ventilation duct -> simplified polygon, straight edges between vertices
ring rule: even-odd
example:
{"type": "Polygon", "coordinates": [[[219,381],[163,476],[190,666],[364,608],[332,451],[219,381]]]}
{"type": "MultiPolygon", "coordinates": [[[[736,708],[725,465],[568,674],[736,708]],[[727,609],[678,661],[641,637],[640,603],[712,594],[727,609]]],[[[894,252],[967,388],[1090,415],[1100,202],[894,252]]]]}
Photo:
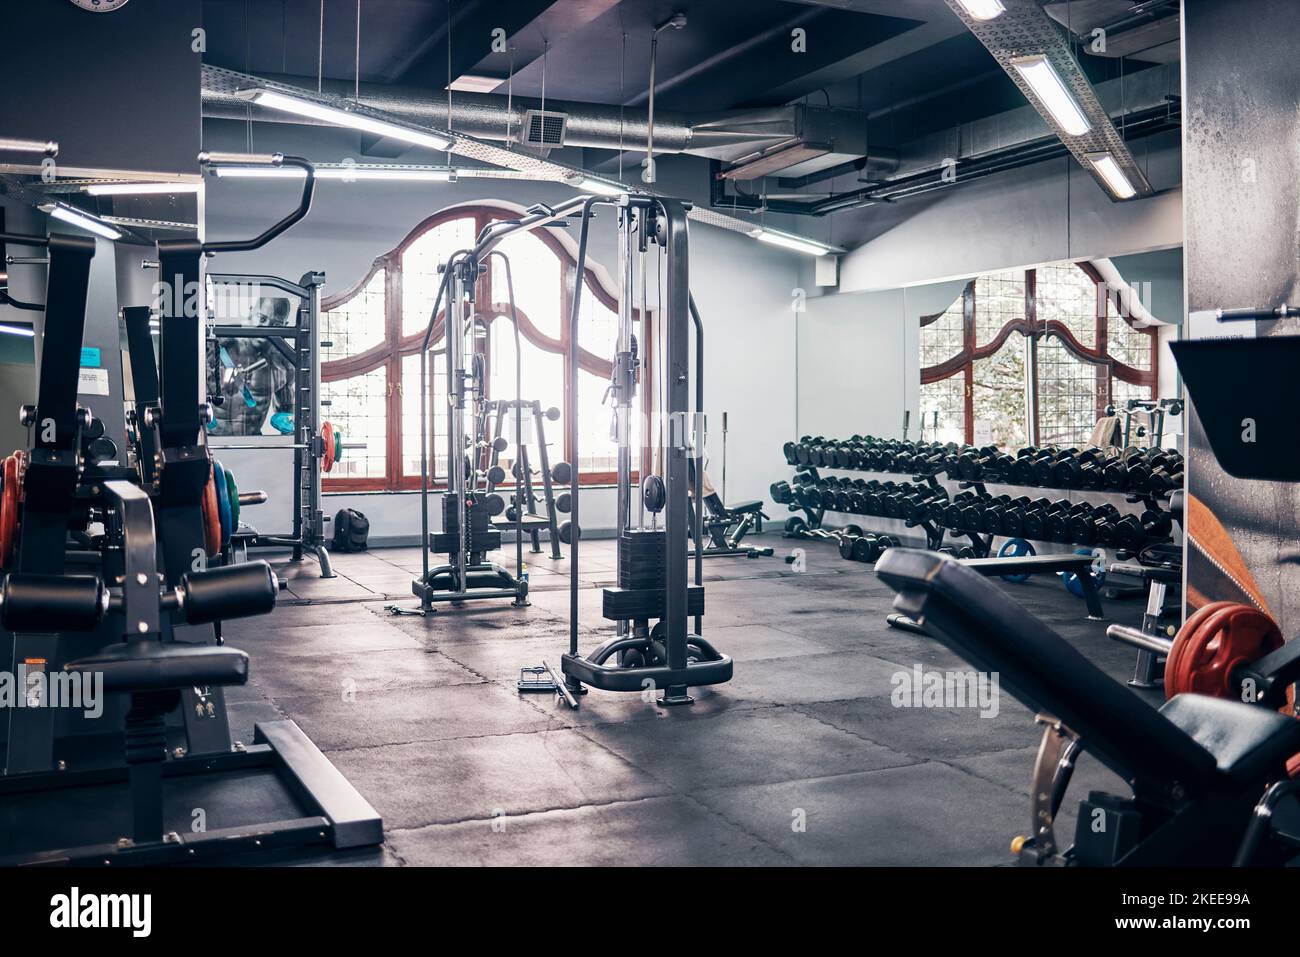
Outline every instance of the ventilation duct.
{"type": "MultiPolygon", "coordinates": [[[[493,93],[449,92],[391,85],[361,83],[359,100],[367,107],[411,123],[456,131],[479,139],[525,145],[544,150],[560,147],[642,150],[650,130],[647,111],[610,105],[546,100],[544,111],[539,101],[493,93]]],[[[761,156],[766,175],[801,176],[850,161],[865,159],[865,116],[858,112],[798,105],[693,115],[656,109],[654,124],[655,154],[687,153],[742,166],[761,156]]],[[[263,81],[316,96],[316,78],[277,75],[251,76],[204,65],[202,92],[204,117],[314,124],[315,121],[253,106],[236,94],[263,81]]],[[[321,91],[325,96],[351,101],[354,84],[326,80],[321,91]]]]}

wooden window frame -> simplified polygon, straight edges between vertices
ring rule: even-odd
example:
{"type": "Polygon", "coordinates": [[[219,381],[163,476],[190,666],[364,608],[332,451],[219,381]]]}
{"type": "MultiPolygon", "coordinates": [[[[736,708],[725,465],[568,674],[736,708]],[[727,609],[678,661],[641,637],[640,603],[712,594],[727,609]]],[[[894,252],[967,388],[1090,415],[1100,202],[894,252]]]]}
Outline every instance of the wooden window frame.
{"type": "MultiPolygon", "coordinates": [[[[411,230],[396,247],[377,257],[363,277],[343,292],[322,299],[321,313],[338,309],[361,292],[380,269],[385,270],[385,335],[380,343],[354,356],[321,362],[321,382],[334,382],[354,377],[383,366],[387,368],[385,475],[379,476],[323,479],[324,492],[419,490],[421,477],[402,474],[402,358],[419,354],[424,330],[402,336],[402,257],[406,250],[428,231],[453,220],[472,218],[476,237],[489,221],[518,218],[518,211],[489,203],[450,207],[428,217],[411,230]]],[[[570,334],[571,286],[576,269],[576,259],[555,235],[543,229],[531,233],[557,256],[560,266],[559,339],[544,334],[522,308],[517,310],[521,339],[544,351],[562,355],[564,367],[563,402],[566,423],[572,413],[574,398],[570,393],[570,334]]],[[[490,308],[480,310],[490,323],[499,320],[509,323],[510,306],[506,290],[493,290],[490,270],[486,270],[475,293],[478,303],[490,302],[490,308]]],[[[618,313],[617,298],[590,267],[585,271],[586,295],[591,295],[604,307],[618,313]]],[[[614,362],[578,346],[578,369],[600,377],[610,378],[614,362]]],[[[609,484],[616,477],[610,472],[586,472],[579,477],[583,485],[609,484]]],[[[440,312],[434,323],[431,347],[445,337],[445,314],[440,312]]],[[[565,461],[574,461],[567,432],[562,438],[565,461]]],[[[430,481],[430,488],[440,490],[446,487],[444,478],[430,481]]],[[[428,421],[432,423],[435,395],[431,395],[428,421]]],[[[639,310],[633,310],[634,323],[640,320],[639,310]]],[[[487,359],[490,375],[490,349],[487,359]]]]}
{"type": "MultiPolygon", "coordinates": [[[[1071,354],[1094,366],[1097,379],[1096,412],[1099,418],[1112,401],[1112,378],[1150,389],[1154,399],[1159,379],[1159,343],[1155,328],[1138,327],[1126,315],[1119,318],[1149,338],[1150,370],[1141,370],[1128,365],[1108,354],[1109,315],[1105,280],[1090,262],[1072,263],[1093,281],[1096,294],[1095,311],[1095,349],[1084,346],[1064,323],[1058,320],[1038,321],[1037,269],[1025,269],[1025,318],[1009,320],[987,344],[978,347],[976,339],[977,317],[976,279],[972,279],[963,289],[963,347],[957,354],[936,365],[920,369],[920,384],[931,384],[960,374],[963,378],[963,424],[964,442],[974,443],[974,365],[976,361],[997,353],[1012,333],[1018,332],[1030,339],[1032,349],[1036,350],[1039,341],[1048,336],[1056,337],[1071,354]]],[[[1031,441],[1036,441],[1040,430],[1040,412],[1037,400],[1038,389],[1034,391],[1033,421],[1026,424],[1031,441]]],[[[920,318],[921,328],[937,321],[947,310],[920,318]]]]}

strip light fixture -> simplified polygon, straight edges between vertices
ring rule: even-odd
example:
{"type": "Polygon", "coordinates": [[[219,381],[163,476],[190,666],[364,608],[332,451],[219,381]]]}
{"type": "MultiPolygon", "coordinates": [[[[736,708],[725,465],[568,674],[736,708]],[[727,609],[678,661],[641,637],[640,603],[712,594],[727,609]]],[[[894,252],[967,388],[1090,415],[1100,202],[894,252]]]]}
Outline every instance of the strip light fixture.
{"type": "Polygon", "coordinates": [[[109,240],[115,241],[122,238],[124,234],[96,218],[90,215],[63,204],[54,204],[40,207],[45,212],[52,217],[83,229],[109,240]]]}
{"type": "MultiPolygon", "coordinates": [[[[334,166],[330,167],[315,167],[315,178],[319,180],[412,182],[455,182],[456,171],[449,169],[408,169],[400,168],[334,166]]],[[[215,166],[211,169],[216,176],[223,178],[303,178],[306,171],[296,167],[251,166],[215,166]]]]}
{"type": "Polygon", "coordinates": [[[35,334],[34,329],[23,326],[18,326],[0,323],[0,334],[16,335],[30,338],[34,338],[35,334]]]}
{"type": "Polygon", "coordinates": [[[1063,133],[1074,136],[1080,136],[1091,130],[1091,125],[1058,73],[1044,54],[1012,58],[1010,62],[1063,133]]]}
{"type": "Polygon", "coordinates": [[[957,0],[972,18],[981,21],[991,21],[1006,11],[1000,0],[957,0]]]}
{"type": "Polygon", "coordinates": [[[96,196],[177,194],[196,194],[200,188],[198,183],[176,181],[178,182],[123,183],[111,183],[87,185],[84,189],[85,194],[96,196]]]}
{"type": "Polygon", "coordinates": [[[576,188],[580,191],[605,196],[614,196],[629,192],[628,188],[620,184],[612,183],[594,178],[584,177],[577,184],[576,188]]]}
{"type": "Polygon", "coordinates": [[[322,121],[332,125],[368,133],[438,150],[447,150],[454,144],[454,140],[444,136],[414,129],[374,118],[361,113],[337,108],[272,90],[261,89],[242,92],[241,96],[262,107],[322,121]]]}
{"type": "Polygon", "coordinates": [[[751,232],[750,236],[763,242],[811,255],[818,256],[827,255],[833,251],[833,247],[802,237],[765,228],[758,228],[751,232]]]}
{"type": "Polygon", "coordinates": [[[1086,153],[1087,160],[1115,196],[1120,199],[1127,199],[1132,197],[1136,194],[1136,190],[1111,152],[1086,153]]]}

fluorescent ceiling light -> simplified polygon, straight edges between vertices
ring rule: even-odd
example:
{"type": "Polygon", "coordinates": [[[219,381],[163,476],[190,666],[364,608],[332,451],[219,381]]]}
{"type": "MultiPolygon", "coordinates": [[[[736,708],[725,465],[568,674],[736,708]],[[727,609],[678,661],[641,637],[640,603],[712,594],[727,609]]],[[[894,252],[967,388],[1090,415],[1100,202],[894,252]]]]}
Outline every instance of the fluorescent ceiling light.
{"type": "Polygon", "coordinates": [[[1082,135],[1091,129],[1091,125],[1059,75],[1044,54],[1013,58],[1011,64],[1026,82],[1062,132],[1074,136],[1082,135]]]}
{"type": "Polygon", "coordinates": [[[87,194],[92,196],[115,195],[187,194],[199,192],[199,184],[187,182],[153,182],[151,183],[117,183],[88,185],[83,189],[87,194]]]}
{"type": "Polygon", "coordinates": [[[832,248],[824,244],[801,237],[761,228],[749,233],[752,237],[764,242],[812,255],[821,256],[830,253],[832,248]]]}
{"type": "Polygon", "coordinates": [[[33,329],[25,327],[6,324],[0,324],[0,333],[34,338],[35,334],[33,329]]]}
{"type": "Polygon", "coordinates": [[[497,89],[505,80],[501,78],[470,74],[465,74],[453,80],[448,86],[449,90],[463,92],[490,93],[497,89]]]}
{"type": "MultiPolygon", "coordinates": [[[[334,166],[315,169],[315,178],[321,180],[366,181],[417,181],[452,182],[456,178],[454,169],[415,169],[371,167],[354,167],[334,166]]],[[[304,178],[305,171],[297,167],[249,166],[215,166],[212,171],[220,178],[304,178]]]]}
{"type": "Polygon", "coordinates": [[[1114,195],[1120,199],[1127,199],[1132,197],[1136,194],[1136,190],[1114,157],[1110,152],[1086,153],[1087,159],[1114,195]]]}
{"type": "Polygon", "coordinates": [[[581,191],[604,196],[616,196],[630,191],[621,184],[611,183],[597,179],[583,177],[575,187],[581,191]]]}
{"type": "Polygon", "coordinates": [[[255,104],[271,109],[320,120],[327,123],[438,150],[447,150],[455,141],[444,136],[412,129],[355,112],[328,106],[312,101],[269,90],[256,90],[248,93],[247,97],[255,104]]]}
{"type": "Polygon", "coordinates": [[[115,241],[122,238],[123,234],[100,220],[67,206],[58,204],[41,208],[52,217],[79,227],[104,238],[115,241]]]}
{"type": "Polygon", "coordinates": [[[998,0],[957,0],[970,17],[977,20],[986,21],[994,19],[1005,11],[1003,4],[998,0]]]}

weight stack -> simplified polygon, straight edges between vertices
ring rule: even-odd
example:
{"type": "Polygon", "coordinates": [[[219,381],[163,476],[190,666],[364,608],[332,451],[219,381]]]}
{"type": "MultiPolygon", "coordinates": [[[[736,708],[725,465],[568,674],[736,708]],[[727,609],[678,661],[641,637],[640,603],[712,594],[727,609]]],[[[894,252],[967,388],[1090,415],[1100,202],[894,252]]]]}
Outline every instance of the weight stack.
{"type": "Polygon", "coordinates": [[[666,549],[666,532],[662,530],[626,529],[621,534],[618,542],[619,588],[627,590],[661,590],[665,587],[666,577],[665,557],[666,549]]]}
{"type": "Polygon", "coordinates": [[[466,529],[466,547],[469,554],[480,554],[500,548],[501,542],[500,532],[491,526],[490,516],[485,506],[480,502],[472,502],[468,512],[460,506],[458,497],[452,494],[443,495],[443,532],[430,534],[430,546],[434,551],[452,553],[459,549],[459,532],[462,516],[469,514],[466,529]]]}
{"type": "MultiPolygon", "coordinates": [[[[665,615],[666,565],[667,538],[664,530],[625,529],[618,539],[619,572],[618,587],[604,588],[602,596],[602,617],[612,621],[644,621],[660,619],[665,615]]],[[[704,590],[702,586],[689,585],[687,591],[687,615],[702,615],[704,610],[704,590]]]]}

